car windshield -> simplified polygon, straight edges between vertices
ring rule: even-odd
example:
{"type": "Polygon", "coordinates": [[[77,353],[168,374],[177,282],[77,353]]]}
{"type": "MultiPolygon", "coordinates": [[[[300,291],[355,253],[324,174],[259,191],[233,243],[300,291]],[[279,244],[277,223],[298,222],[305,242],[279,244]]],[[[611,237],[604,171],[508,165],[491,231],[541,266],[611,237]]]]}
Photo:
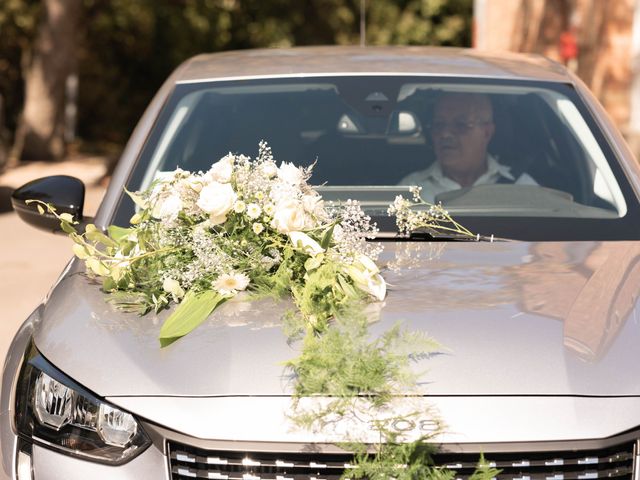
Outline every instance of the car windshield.
{"type": "Polygon", "coordinates": [[[314,168],[310,180],[328,201],[359,200],[367,212],[377,220],[383,230],[393,231],[393,221],[386,216],[387,207],[398,194],[410,198],[410,186],[421,186],[424,200],[439,203],[477,233],[525,239],[548,240],[561,239],[636,238],[637,201],[603,135],[571,86],[557,83],[458,78],[374,76],[342,76],[183,83],[177,85],[159,118],[139,161],[128,188],[143,190],[164,173],[178,167],[190,171],[204,171],[228,152],[256,156],[260,140],[268,141],[277,160],[314,168]]]}

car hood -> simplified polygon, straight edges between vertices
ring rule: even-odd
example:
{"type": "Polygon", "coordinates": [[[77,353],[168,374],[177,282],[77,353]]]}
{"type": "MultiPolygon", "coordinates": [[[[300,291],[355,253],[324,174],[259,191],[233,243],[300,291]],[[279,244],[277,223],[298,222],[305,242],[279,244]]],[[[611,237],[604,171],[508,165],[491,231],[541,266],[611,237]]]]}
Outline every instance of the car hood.
{"type": "MultiPolygon", "coordinates": [[[[511,242],[475,243],[386,242],[379,261],[389,287],[386,301],[368,305],[371,334],[380,334],[399,322],[409,330],[424,330],[443,346],[441,354],[416,362],[415,367],[421,374],[421,388],[430,395],[550,395],[625,396],[640,395],[640,378],[634,366],[640,337],[636,300],[640,291],[640,244],[636,242],[511,242]]],[[[169,311],[141,316],[119,312],[106,302],[99,285],[87,278],[76,260],[57,284],[40,309],[34,344],[48,360],[87,388],[102,396],[287,396],[293,388],[282,363],[296,356],[300,344],[288,342],[282,330],[282,315],[294,307],[290,301],[266,299],[250,301],[245,297],[226,302],[193,332],[162,350],[156,337],[169,311]]]]}

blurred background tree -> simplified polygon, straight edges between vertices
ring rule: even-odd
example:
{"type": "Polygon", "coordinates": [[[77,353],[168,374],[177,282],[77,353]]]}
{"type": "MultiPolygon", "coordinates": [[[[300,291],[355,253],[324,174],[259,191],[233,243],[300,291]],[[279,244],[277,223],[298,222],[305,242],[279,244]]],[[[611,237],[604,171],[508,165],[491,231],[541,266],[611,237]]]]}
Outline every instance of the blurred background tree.
{"type": "MultiPolygon", "coordinates": [[[[77,139],[73,147],[117,155],[146,105],[162,82],[181,61],[198,53],[247,48],[329,44],[359,44],[360,0],[135,0],[1,0],[0,13],[0,101],[0,156],[0,169],[9,163],[1,152],[13,144],[12,160],[59,158],[65,153],[65,142],[60,146],[58,134],[64,130],[64,115],[54,108],[55,114],[47,115],[50,126],[34,129],[28,124],[29,82],[34,74],[34,65],[44,68],[42,79],[49,82],[48,88],[40,88],[40,92],[50,96],[50,105],[58,105],[59,81],[55,68],[71,76],[76,70],[79,80],[77,107],[77,139]],[[65,9],[65,24],[54,23],[61,18],[52,14],[52,9],[65,9]],[[42,60],[52,53],[59,59],[52,65],[42,60]],[[63,30],[61,43],[55,43],[51,37],[63,30]],[[70,46],[67,38],[75,38],[70,46]]],[[[388,44],[470,46],[473,0],[367,0],[367,44],[384,45],[388,44]]]]}
{"type": "Polygon", "coordinates": [[[537,53],[565,64],[583,80],[603,105],[618,127],[626,136],[636,154],[640,155],[640,61],[640,4],[637,0],[497,0],[483,1],[477,0],[474,11],[476,31],[476,47],[497,51],[504,50],[537,53]],[[636,93],[631,91],[634,82],[636,93]]]}
{"type": "Polygon", "coordinates": [[[24,90],[22,78],[22,66],[23,60],[28,54],[32,40],[35,36],[38,14],[40,10],[40,2],[36,0],[5,0],[0,7],[0,51],[0,169],[6,162],[16,126],[18,116],[21,111],[24,98],[24,90]]]}

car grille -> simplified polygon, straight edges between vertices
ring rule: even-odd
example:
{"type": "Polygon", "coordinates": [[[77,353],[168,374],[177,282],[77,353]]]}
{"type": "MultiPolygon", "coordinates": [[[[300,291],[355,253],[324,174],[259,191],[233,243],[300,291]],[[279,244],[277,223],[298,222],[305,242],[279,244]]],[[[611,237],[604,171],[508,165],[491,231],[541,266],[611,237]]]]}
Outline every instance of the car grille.
{"type": "MultiPolygon", "coordinates": [[[[349,462],[352,457],[346,454],[242,452],[205,450],[175,443],[169,443],[170,464],[172,479],[201,478],[224,480],[329,480],[338,479],[346,468],[352,468],[349,462]]],[[[492,453],[485,454],[485,460],[500,470],[498,480],[586,480],[602,478],[631,479],[633,474],[634,454],[634,443],[629,443],[605,449],[595,450],[492,453]]],[[[473,471],[479,459],[479,454],[437,453],[433,461],[438,465],[456,472],[455,478],[466,479],[473,471]]]]}

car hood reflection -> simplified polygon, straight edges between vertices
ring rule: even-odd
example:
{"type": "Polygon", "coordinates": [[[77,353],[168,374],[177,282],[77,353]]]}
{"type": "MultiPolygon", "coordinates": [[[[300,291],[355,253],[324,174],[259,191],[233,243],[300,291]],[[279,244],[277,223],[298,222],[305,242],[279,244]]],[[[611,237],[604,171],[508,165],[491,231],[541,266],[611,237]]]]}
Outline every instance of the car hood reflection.
{"type": "MultiPolygon", "coordinates": [[[[640,336],[636,298],[640,292],[640,244],[633,242],[523,242],[467,243],[387,242],[379,261],[389,286],[386,301],[368,306],[371,334],[380,334],[399,322],[408,330],[424,330],[443,346],[441,354],[416,362],[415,367],[422,374],[421,389],[430,395],[640,395],[640,380],[634,367],[640,336]]],[[[239,297],[221,306],[208,320],[187,336],[162,350],[157,339],[161,324],[170,312],[140,316],[119,312],[106,302],[98,284],[93,283],[75,268],[57,286],[41,309],[35,335],[36,345],[51,362],[84,386],[102,396],[137,395],[168,396],[288,395],[293,387],[281,364],[297,355],[299,344],[288,342],[282,330],[282,314],[295,307],[288,301],[239,297]]]]}

